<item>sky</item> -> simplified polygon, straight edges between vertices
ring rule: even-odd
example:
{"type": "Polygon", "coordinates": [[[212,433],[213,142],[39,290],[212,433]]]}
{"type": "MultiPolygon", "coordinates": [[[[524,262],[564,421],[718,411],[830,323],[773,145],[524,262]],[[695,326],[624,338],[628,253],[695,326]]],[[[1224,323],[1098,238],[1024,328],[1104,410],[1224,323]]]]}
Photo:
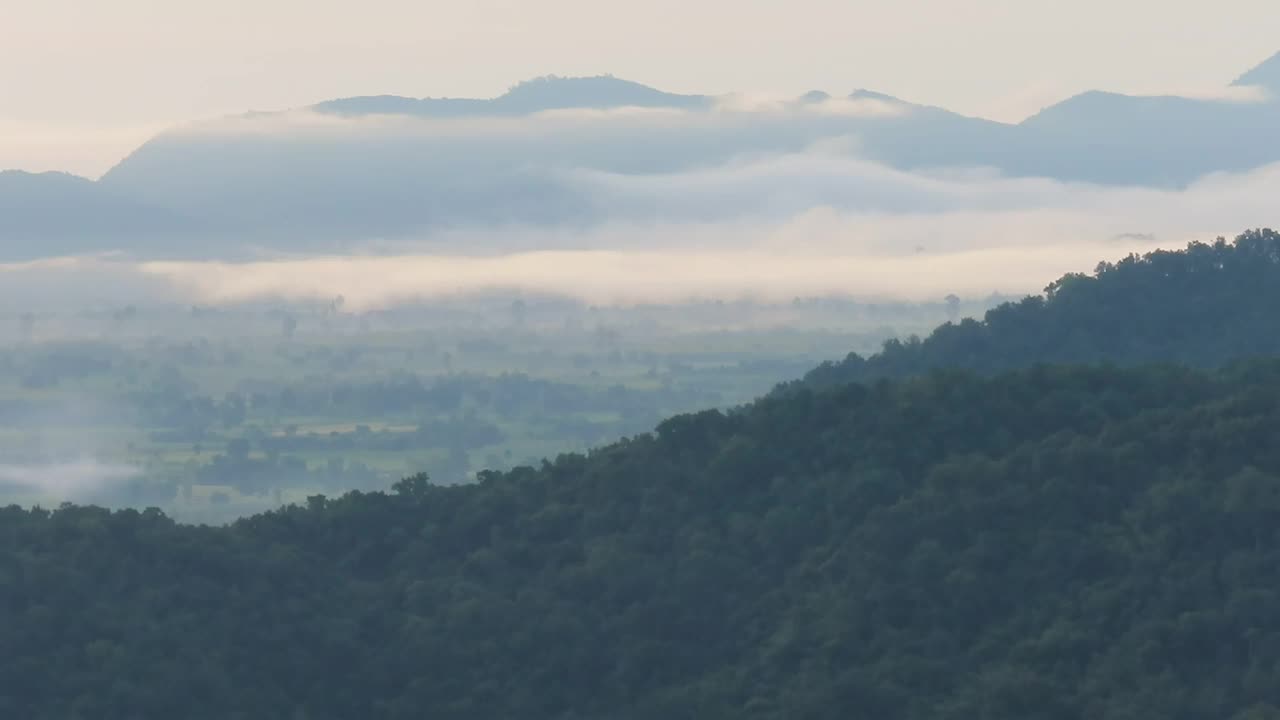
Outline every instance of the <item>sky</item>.
{"type": "Polygon", "coordinates": [[[212,116],[299,106],[334,97],[386,93],[420,96],[494,96],[520,80],[547,74],[580,75],[608,73],[677,92],[798,94],[814,88],[840,94],[862,87],[994,119],[1014,121],[1073,93],[1096,88],[1136,93],[1212,91],[1280,49],[1280,15],[1272,0],[1222,0],[1211,4],[1190,0],[656,0],[626,2],[591,0],[366,0],[358,2],[331,0],[0,0],[0,168],[61,169],[95,177],[160,128],[212,116]]]}

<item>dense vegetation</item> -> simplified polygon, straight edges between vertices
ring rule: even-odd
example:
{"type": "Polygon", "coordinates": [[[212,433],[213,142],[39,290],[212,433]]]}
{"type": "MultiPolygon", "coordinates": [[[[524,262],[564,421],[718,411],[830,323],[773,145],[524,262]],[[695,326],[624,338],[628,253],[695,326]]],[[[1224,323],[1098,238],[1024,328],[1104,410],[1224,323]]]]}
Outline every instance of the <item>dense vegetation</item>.
{"type": "Polygon", "coordinates": [[[938,368],[960,368],[989,372],[1028,366],[1037,362],[1138,364],[1150,362],[1176,362],[1198,367],[1215,367],[1240,357],[1280,352],[1280,255],[1280,232],[1258,229],[1239,236],[1234,242],[1192,243],[1183,251],[1160,251],[1128,257],[1117,263],[1101,263],[1092,275],[1070,274],[1051,284],[1043,294],[991,308],[982,321],[970,319],[941,326],[926,339],[889,340],[881,352],[866,358],[854,353],[838,363],[827,363],[811,371],[803,382],[818,387],[912,375],[938,368]]]}
{"type": "MultiPolygon", "coordinates": [[[[1227,241],[1136,257],[1057,281],[1042,296],[995,308],[983,320],[944,325],[925,341],[892,342],[870,359],[852,355],[741,409],[675,416],[643,435],[532,467],[480,473],[477,484],[442,487],[417,474],[383,491],[322,496],[221,527],[181,525],[158,510],[0,508],[0,717],[71,719],[158,718],[518,718],[556,720],[682,718],[941,720],[1259,720],[1280,716],[1280,359],[1231,360],[1280,352],[1280,234],[1261,230],[1227,241]]],[[[642,392],[620,385],[569,386],[535,377],[450,375],[427,383],[411,377],[267,386],[217,394],[143,392],[139,404],[155,427],[198,429],[181,442],[200,442],[263,417],[378,414],[392,407],[415,422],[407,430],[363,425],[326,433],[294,429],[233,435],[199,472],[246,493],[268,493],[282,473],[311,474],[310,486],[338,487],[370,469],[340,460],[312,469],[294,459],[299,453],[388,451],[442,441],[465,467],[467,450],[504,441],[509,430],[484,418],[536,418],[551,405],[584,415],[644,405],[642,392]]],[[[67,377],[102,372],[73,353],[45,365],[67,377]]]]}
{"type": "Polygon", "coordinates": [[[76,508],[0,511],[0,716],[32,718],[762,718],[1219,720],[1280,717],[1280,361],[1257,361],[1211,372],[1174,368],[1034,368],[990,377],[954,372],[819,391],[801,387],[732,413],[708,412],[666,420],[654,433],[531,468],[484,474],[477,485],[439,488],[420,476],[400,482],[392,494],[355,492],[213,528],[178,525],[160,513],[76,508]]]}

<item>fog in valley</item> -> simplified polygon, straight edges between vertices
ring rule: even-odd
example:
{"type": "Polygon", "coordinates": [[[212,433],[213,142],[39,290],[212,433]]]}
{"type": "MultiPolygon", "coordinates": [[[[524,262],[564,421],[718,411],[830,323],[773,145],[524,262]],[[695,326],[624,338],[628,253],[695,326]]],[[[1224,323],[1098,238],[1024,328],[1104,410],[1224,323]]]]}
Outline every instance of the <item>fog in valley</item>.
{"type": "Polygon", "coordinates": [[[857,1],[314,0],[28,0],[0,8],[0,720],[700,719],[907,720],[1280,720],[1280,163],[1280,17],[1275,0],[857,1]]]}
{"type": "Polygon", "coordinates": [[[1015,124],[972,117],[870,91],[798,95],[679,95],[610,76],[535,78],[489,100],[352,96],[291,109],[199,119],[158,132],[95,180],[57,173],[0,172],[0,498],[28,504],[81,500],[120,506],[158,506],[183,519],[218,522],[320,493],[382,488],[420,470],[447,484],[645,432],[675,413],[740,406],[822,362],[877,351],[886,340],[917,335],[1043,289],[1066,272],[1089,272],[1097,263],[1268,224],[1280,183],[1280,148],[1271,129],[1279,111],[1275,58],[1213,92],[1157,97],[1092,92],[1063,100],[1015,124]],[[1159,117],[1164,131],[1152,134],[1136,119],[1159,117]]]}

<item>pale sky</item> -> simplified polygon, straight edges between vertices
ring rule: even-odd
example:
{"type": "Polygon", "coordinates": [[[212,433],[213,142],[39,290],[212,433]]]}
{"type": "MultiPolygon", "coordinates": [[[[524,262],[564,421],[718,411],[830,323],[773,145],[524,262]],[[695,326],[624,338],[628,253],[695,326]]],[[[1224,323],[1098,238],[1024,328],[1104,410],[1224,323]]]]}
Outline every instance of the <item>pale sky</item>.
{"type": "Polygon", "coordinates": [[[223,114],[291,107],[340,96],[385,93],[419,96],[493,96],[520,80],[547,74],[574,75],[610,73],[672,91],[710,93],[737,91],[796,94],[815,88],[839,94],[863,87],[994,119],[1017,120],[1056,100],[1091,87],[1135,93],[1205,91],[1220,87],[1280,49],[1280,13],[1275,0],[790,0],[362,0],[0,0],[0,168],[63,169],[95,176],[155,131],[171,124],[223,114]]]}

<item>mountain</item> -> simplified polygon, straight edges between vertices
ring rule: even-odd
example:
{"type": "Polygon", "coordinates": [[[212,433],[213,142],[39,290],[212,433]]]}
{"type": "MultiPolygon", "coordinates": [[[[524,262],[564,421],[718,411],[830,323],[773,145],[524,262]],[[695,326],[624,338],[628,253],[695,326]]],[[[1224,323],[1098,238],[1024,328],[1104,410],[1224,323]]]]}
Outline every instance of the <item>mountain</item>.
{"type": "Polygon", "coordinates": [[[1172,96],[1134,96],[1098,91],[1085,92],[1044,109],[1021,123],[1018,129],[1024,136],[1016,141],[1020,153],[1005,168],[1015,174],[1029,173],[1068,180],[1139,185],[1180,186],[1212,172],[1241,172],[1280,161],[1280,65],[1280,52],[1232,82],[1233,87],[1253,86],[1264,90],[1262,98],[1212,99],[1172,96]]]}
{"type": "Polygon", "coordinates": [[[709,96],[671,94],[637,83],[608,76],[566,78],[548,76],[519,83],[503,95],[493,99],[411,98],[396,96],[373,96],[345,98],[318,103],[311,108],[322,113],[346,116],[358,116],[387,114],[438,117],[525,115],[552,110],[575,109],[606,109],[626,107],[685,109],[709,109],[715,101],[709,96]]]}
{"type": "Polygon", "coordinates": [[[1267,60],[1251,70],[1242,75],[1233,82],[1233,86],[1250,86],[1263,88],[1274,94],[1280,92],[1280,51],[1267,60]]]}
{"type": "Polygon", "coordinates": [[[959,368],[988,373],[1045,363],[1110,364],[1178,363],[1199,367],[1216,367],[1243,356],[1280,355],[1280,317],[1268,309],[1280,305],[1280,233],[1269,229],[1246,232],[1232,242],[1192,243],[1183,251],[1159,251],[1099,265],[1092,275],[1071,274],[1051,284],[1042,295],[992,308],[981,321],[970,319],[942,326],[924,340],[889,341],[880,353],[865,358],[855,353],[837,363],[828,363],[808,373],[803,383],[819,387],[914,375],[942,368],[959,368]]]}
{"type": "MultiPolygon", "coordinates": [[[[878,102],[863,114],[822,113],[824,101],[811,94],[775,113],[712,109],[709,97],[673,95],[611,78],[552,78],[526,83],[492,101],[358,98],[317,106],[319,113],[336,121],[318,123],[307,113],[232,119],[206,130],[179,130],[148,141],[99,181],[117,192],[144,196],[182,213],[225,224],[236,236],[270,248],[338,250],[364,240],[420,238],[442,228],[575,226],[606,221],[652,221],[654,209],[619,217],[620,207],[602,204],[596,173],[642,178],[724,165],[747,153],[800,153],[818,141],[858,131],[872,160],[891,160],[909,168],[970,163],[971,148],[996,143],[998,124],[904,103],[878,102]],[[605,110],[622,106],[677,111],[676,116],[623,113],[613,116],[566,113],[528,117],[543,110],[605,110]],[[933,146],[917,141],[933,137],[933,146]]],[[[528,249],[491,245],[485,251],[528,249]]]]}
{"type": "MultiPolygon", "coordinates": [[[[182,220],[165,245],[179,252],[222,258],[259,247],[281,251],[342,252],[371,244],[429,239],[448,252],[465,249],[440,238],[440,229],[491,230],[495,227],[576,228],[604,222],[636,223],[704,221],[688,203],[608,195],[610,188],[628,183],[658,185],[668,176],[724,167],[744,159],[810,152],[835,140],[856,146],[859,157],[896,170],[984,169],[1015,177],[1034,177],[1104,185],[1181,188],[1211,173],[1249,171],[1280,160],[1280,96],[1235,101],[1090,92],[1060,102],[1015,125],[974,118],[869,90],[836,97],[817,91],[765,108],[739,107],[731,96],[680,95],[610,76],[531,79],[492,99],[379,96],[334,99],[305,108],[224,118],[172,129],[144,143],[96,182],[122,219],[141,206],[182,220]]],[[[41,235],[76,237],[75,246],[138,249],[131,233],[112,233],[92,218],[103,208],[71,205],[46,227],[38,220],[0,228],[0,248],[42,240],[41,235]]],[[[821,203],[862,212],[902,211],[877,205],[876,193],[834,192],[821,203]]],[[[1236,81],[1273,88],[1280,61],[1273,57],[1236,81]]],[[[498,244],[523,241],[485,231],[486,252],[525,249],[498,244]]],[[[21,206],[18,195],[0,202],[21,206]]]]}
{"type": "Polygon", "coordinates": [[[3,248],[0,260],[14,262],[67,254],[97,253],[118,249],[123,244],[138,251],[163,252],[167,250],[166,233],[199,231],[198,225],[166,209],[154,207],[87,179],[63,173],[29,173],[18,171],[0,171],[0,238],[3,248]]]}
{"type": "Polygon", "coordinates": [[[1280,160],[1280,101],[1205,100],[1170,96],[1143,97],[1090,91],[1043,110],[1017,126],[1022,135],[1013,141],[1020,151],[1004,168],[1016,174],[1030,174],[1085,182],[1178,187],[1213,172],[1242,172],[1280,160]]]}
{"type": "Polygon", "coordinates": [[[1046,293],[865,360],[860,374],[798,384],[739,409],[674,416],[649,433],[531,467],[481,474],[476,484],[440,488],[419,474],[383,492],[321,497],[222,527],[179,525],[156,510],[0,508],[0,714],[26,718],[351,718],[614,718],[990,720],[1175,717],[1184,720],[1251,720],[1280,716],[1280,500],[1280,358],[1228,359],[1275,352],[1280,233],[1254,230],[1235,239],[1130,259],[1056,281],[1046,293]]]}
{"type": "Polygon", "coordinates": [[[404,480],[393,495],[350,493],[215,528],[177,525],[156,511],[0,509],[0,644],[0,709],[6,717],[43,718],[572,718],[1046,719],[1168,717],[1196,720],[1275,717],[1280,701],[1280,578],[1280,459],[1273,439],[1280,422],[1280,362],[1264,360],[1212,375],[1177,369],[1035,369],[986,378],[956,373],[770,398],[731,414],[710,412],[668,419],[653,433],[535,467],[484,475],[478,485],[434,488],[421,476],[404,480]]]}

